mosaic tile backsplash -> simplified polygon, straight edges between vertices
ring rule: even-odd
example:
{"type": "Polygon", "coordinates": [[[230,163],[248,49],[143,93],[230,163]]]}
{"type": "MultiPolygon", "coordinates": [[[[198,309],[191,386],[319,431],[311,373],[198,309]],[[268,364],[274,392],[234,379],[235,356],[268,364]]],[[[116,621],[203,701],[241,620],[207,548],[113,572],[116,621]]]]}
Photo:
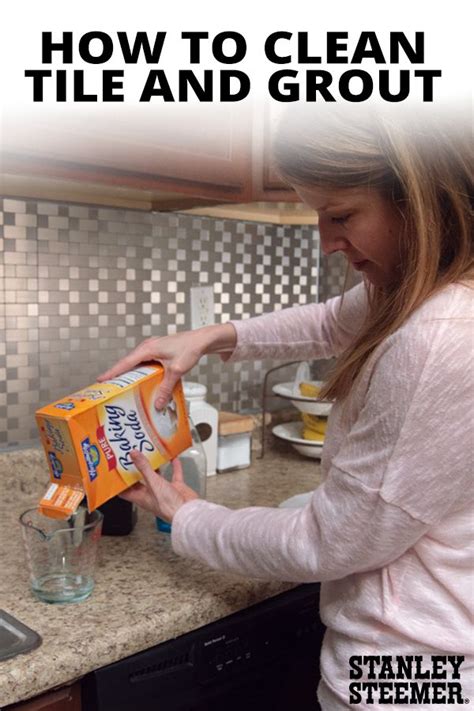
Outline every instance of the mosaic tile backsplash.
{"type": "MultiPolygon", "coordinates": [[[[319,259],[319,236],[315,228],[241,222],[169,213],[151,213],[0,198],[0,449],[29,445],[38,442],[33,412],[39,407],[85,385],[143,339],[153,335],[163,335],[190,328],[190,288],[201,285],[213,286],[216,323],[255,315],[319,299],[325,299],[340,293],[344,280],[344,266],[339,256],[319,259]]],[[[240,411],[259,411],[264,373],[277,363],[271,360],[224,365],[217,356],[205,357],[188,376],[208,386],[208,400],[219,408],[240,411]]],[[[279,372],[279,380],[292,378],[293,370],[279,372]]]]}
{"type": "MultiPolygon", "coordinates": [[[[153,335],[163,335],[190,328],[190,290],[192,286],[213,285],[216,322],[247,317],[318,300],[319,236],[313,226],[282,226],[199,217],[176,213],[151,213],[4,198],[0,204],[0,449],[36,443],[35,409],[89,383],[101,372],[142,340],[153,335]]],[[[203,359],[187,378],[207,384],[209,401],[223,409],[258,411],[264,372],[275,364],[273,360],[225,365],[214,355],[203,359]]],[[[324,299],[340,291],[344,276],[341,261],[323,259],[320,296],[324,299]]]]}

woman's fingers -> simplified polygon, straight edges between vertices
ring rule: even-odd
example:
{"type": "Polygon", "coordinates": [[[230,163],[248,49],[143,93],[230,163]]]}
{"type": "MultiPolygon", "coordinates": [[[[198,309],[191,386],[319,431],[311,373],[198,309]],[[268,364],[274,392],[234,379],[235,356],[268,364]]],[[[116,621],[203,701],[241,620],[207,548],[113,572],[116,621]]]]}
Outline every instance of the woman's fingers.
{"type": "Polygon", "coordinates": [[[141,362],[154,358],[151,354],[149,345],[147,341],[144,341],[126,356],[120,360],[109,369],[97,377],[97,382],[101,382],[112,379],[125,372],[132,369],[141,362]]]}
{"type": "Polygon", "coordinates": [[[121,498],[132,503],[134,503],[143,508],[149,509],[152,503],[150,500],[150,493],[147,487],[143,484],[139,482],[133,486],[126,490],[122,492],[118,497],[121,498]]]}
{"type": "Polygon", "coordinates": [[[155,400],[155,408],[159,410],[163,409],[171,399],[173,390],[176,384],[182,375],[184,373],[171,364],[165,366],[163,379],[159,387],[157,396],[155,400]]]}
{"type": "Polygon", "coordinates": [[[158,494],[161,487],[161,479],[153,469],[144,455],[136,450],[133,450],[130,455],[134,463],[144,477],[144,484],[151,488],[153,493],[158,494]]]}
{"type": "Polygon", "coordinates": [[[184,477],[182,465],[181,461],[177,458],[171,461],[172,467],[172,483],[184,483],[184,477]]]}
{"type": "Polygon", "coordinates": [[[186,502],[198,497],[195,491],[185,484],[182,465],[178,458],[172,461],[172,482],[168,481],[155,472],[144,455],[134,449],[130,454],[133,462],[144,478],[142,482],[135,485],[121,495],[125,499],[133,502],[166,520],[171,521],[178,508],[186,502]]]}

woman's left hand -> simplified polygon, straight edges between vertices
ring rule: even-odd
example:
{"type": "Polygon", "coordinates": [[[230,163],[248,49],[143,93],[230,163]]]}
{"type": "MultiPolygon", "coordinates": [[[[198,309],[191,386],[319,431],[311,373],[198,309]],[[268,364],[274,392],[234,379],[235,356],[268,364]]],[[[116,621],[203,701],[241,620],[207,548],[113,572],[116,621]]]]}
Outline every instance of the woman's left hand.
{"type": "Polygon", "coordinates": [[[196,492],[184,483],[183,472],[181,463],[178,458],[172,461],[173,474],[171,483],[153,470],[145,456],[137,451],[132,451],[131,456],[135,465],[143,475],[143,482],[139,482],[119,495],[121,498],[134,503],[166,521],[171,522],[177,510],[188,501],[199,498],[196,492]]]}

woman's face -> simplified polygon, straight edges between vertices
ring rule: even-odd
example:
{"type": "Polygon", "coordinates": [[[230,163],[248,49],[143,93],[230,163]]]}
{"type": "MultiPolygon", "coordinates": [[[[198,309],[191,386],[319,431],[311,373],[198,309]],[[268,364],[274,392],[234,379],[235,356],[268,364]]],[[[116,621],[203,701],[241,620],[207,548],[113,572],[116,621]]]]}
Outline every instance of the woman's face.
{"type": "Polygon", "coordinates": [[[386,198],[376,188],[323,188],[310,186],[295,188],[303,201],[318,213],[322,251],[326,255],[341,251],[355,269],[363,273],[372,284],[382,287],[387,286],[396,281],[400,270],[400,239],[404,225],[403,217],[393,202],[386,198]]]}

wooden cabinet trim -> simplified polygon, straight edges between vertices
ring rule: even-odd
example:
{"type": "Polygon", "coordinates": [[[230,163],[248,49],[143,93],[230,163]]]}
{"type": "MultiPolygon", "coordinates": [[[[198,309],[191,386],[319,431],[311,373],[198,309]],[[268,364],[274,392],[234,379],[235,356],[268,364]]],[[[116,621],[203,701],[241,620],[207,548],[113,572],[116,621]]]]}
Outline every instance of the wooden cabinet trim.
{"type": "Polygon", "coordinates": [[[80,681],[70,686],[66,686],[56,690],[44,693],[39,696],[5,707],[3,711],[81,711],[82,707],[81,700],[81,685],[80,681]]]}
{"type": "Polygon", "coordinates": [[[124,170],[60,161],[25,157],[15,154],[3,153],[1,157],[0,169],[4,175],[27,175],[72,181],[79,183],[92,183],[101,184],[123,188],[124,186],[134,189],[152,191],[167,191],[189,195],[199,198],[211,198],[215,200],[250,200],[251,188],[250,181],[232,185],[204,183],[187,179],[173,178],[156,173],[152,175],[124,170]]]}

